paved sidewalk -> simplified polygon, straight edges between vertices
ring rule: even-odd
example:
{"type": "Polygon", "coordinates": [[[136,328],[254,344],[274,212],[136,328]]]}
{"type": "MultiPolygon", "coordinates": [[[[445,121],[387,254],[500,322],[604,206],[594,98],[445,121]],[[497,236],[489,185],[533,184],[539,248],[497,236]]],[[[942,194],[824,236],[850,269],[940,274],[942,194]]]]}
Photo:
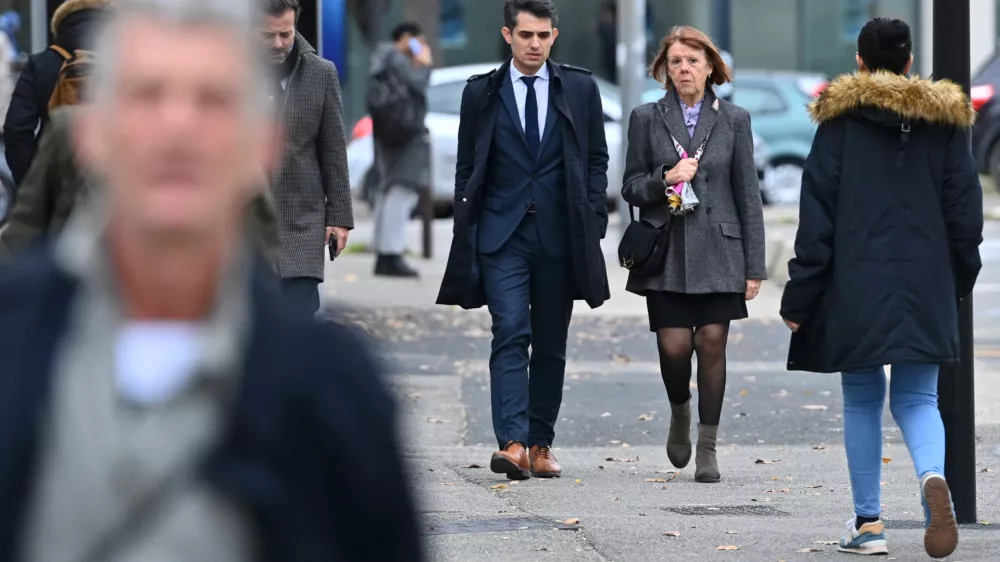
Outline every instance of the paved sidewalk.
{"type": "MultiPolygon", "coordinates": [[[[458,377],[425,375],[394,377],[404,408],[409,455],[434,561],[520,561],[549,560],[679,561],[687,559],[757,561],[845,559],[830,542],[837,540],[852,508],[843,447],[835,443],[790,446],[770,445],[748,446],[720,445],[719,453],[724,482],[710,486],[693,482],[693,465],[678,473],[668,463],[662,446],[614,446],[554,449],[565,470],[562,479],[510,482],[487,470],[491,448],[462,446],[464,429],[458,377]]],[[[885,448],[883,500],[888,523],[890,560],[927,560],[923,552],[919,494],[913,468],[901,442],[885,448]]],[[[1000,511],[1000,453],[995,445],[979,447],[979,516],[985,523],[964,527],[955,561],[996,561],[1000,538],[1000,511]]],[[[650,424],[651,430],[665,436],[665,421],[650,424]]],[[[996,443],[996,430],[984,429],[984,440],[996,443]]],[[[728,424],[724,430],[740,431],[737,422],[728,424]]]]}

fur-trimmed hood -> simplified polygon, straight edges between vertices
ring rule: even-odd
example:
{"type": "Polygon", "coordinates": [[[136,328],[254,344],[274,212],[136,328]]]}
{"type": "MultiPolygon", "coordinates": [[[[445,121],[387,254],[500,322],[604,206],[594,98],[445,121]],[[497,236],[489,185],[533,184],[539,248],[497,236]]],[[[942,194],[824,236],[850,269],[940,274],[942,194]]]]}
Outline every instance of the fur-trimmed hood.
{"type": "Polygon", "coordinates": [[[812,117],[818,123],[832,120],[843,115],[861,110],[874,110],[897,115],[901,118],[906,118],[938,124],[967,127],[974,123],[976,115],[969,99],[958,85],[946,80],[934,81],[883,72],[860,72],[837,77],[808,108],[812,117]]]}
{"type": "Polygon", "coordinates": [[[59,27],[67,18],[73,14],[87,10],[101,10],[106,8],[111,4],[111,0],[65,0],[55,11],[52,17],[51,24],[51,29],[53,36],[59,36],[59,27]]]}

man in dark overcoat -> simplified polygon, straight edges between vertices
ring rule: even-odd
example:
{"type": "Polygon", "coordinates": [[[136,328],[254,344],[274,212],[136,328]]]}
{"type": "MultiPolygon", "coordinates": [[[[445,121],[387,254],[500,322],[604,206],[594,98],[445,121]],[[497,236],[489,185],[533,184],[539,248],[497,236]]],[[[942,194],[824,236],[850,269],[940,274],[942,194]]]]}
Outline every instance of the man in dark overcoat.
{"type": "Polygon", "coordinates": [[[490,362],[493,424],[500,450],[492,456],[491,470],[516,478],[558,476],[562,470],[550,450],[562,397],[568,331],[574,300],[584,300],[592,307],[600,306],[610,295],[600,240],[605,236],[608,221],[606,201],[608,155],[600,93],[590,71],[546,60],[558,33],[556,9],[550,0],[506,0],[504,36],[514,56],[494,72],[470,78],[462,98],[456,175],[454,239],[437,303],[472,309],[486,305],[492,315],[493,337],[490,362]]]}

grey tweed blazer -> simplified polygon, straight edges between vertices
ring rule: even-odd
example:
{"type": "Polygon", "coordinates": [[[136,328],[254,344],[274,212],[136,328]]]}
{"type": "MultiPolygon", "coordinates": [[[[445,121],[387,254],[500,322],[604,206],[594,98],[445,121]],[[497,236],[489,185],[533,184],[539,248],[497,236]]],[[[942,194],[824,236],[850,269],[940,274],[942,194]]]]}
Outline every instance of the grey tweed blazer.
{"type": "Polygon", "coordinates": [[[281,243],[278,270],[282,278],[307,277],[323,279],[325,252],[325,226],[353,228],[354,222],[346,152],[346,139],[341,92],[337,70],[332,63],[318,56],[315,50],[301,35],[296,35],[298,58],[278,107],[285,138],[278,154],[278,167],[273,174],[272,187],[281,243]]]}
{"type": "Polygon", "coordinates": [[[670,236],[670,247],[662,275],[652,277],[629,275],[626,290],[640,295],[650,291],[667,291],[694,294],[734,292],[744,293],[748,279],[766,279],[765,244],[762,205],[753,153],[753,142],[748,111],[714,97],[709,88],[692,138],[688,134],[680,104],[672,90],[659,101],[637,107],[631,113],[628,130],[628,145],[622,190],[625,201],[639,208],[639,218],[656,227],[665,227],[670,218],[662,175],[680,161],[671,139],[672,133],[692,156],[703,141],[709,138],[692,185],[701,205],[684,217],[675,217],[670,236]]]}

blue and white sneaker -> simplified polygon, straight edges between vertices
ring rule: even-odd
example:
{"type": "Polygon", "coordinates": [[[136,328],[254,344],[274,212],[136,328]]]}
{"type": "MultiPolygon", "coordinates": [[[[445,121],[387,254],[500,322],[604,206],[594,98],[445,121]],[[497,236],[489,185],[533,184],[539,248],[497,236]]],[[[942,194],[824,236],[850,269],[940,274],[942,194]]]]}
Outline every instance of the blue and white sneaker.
{"type": "Polygon", "coordinates": [[[842,552],[865,555],[888,555],[887,543],[884,532],[884,524],[881,520],[863,524],[859,530],[855,526],[856,520],[853,516],[847,523],[847,534],[840,540],[838,550],[842,552]]]}
{"type": "Polygon", "coordinates": [[[926,553],[933,558],[941,559],[950,555],[956,550],[959,539],[959,533],[949,488],[945,479],[939,474],[931,473],[924,476],[921,482],[922,501],[925,514],[925,528],[924,545],[926,553]]]}

